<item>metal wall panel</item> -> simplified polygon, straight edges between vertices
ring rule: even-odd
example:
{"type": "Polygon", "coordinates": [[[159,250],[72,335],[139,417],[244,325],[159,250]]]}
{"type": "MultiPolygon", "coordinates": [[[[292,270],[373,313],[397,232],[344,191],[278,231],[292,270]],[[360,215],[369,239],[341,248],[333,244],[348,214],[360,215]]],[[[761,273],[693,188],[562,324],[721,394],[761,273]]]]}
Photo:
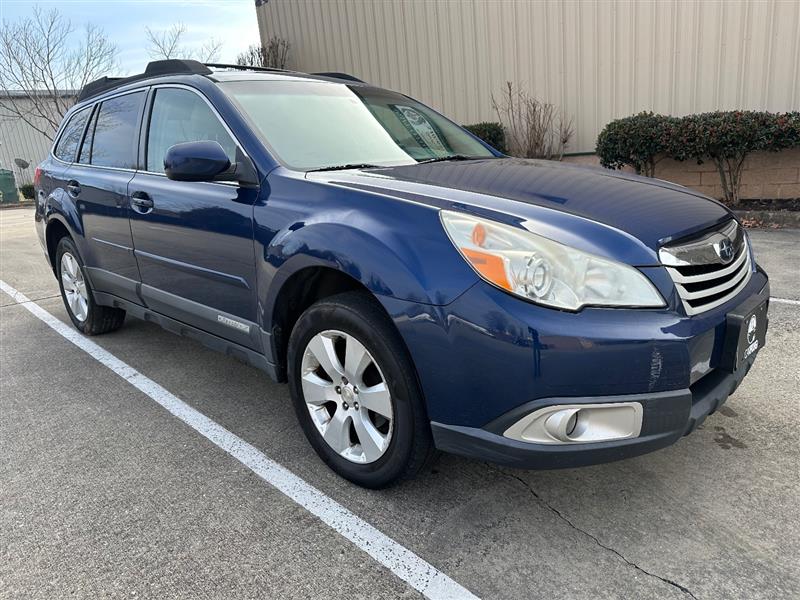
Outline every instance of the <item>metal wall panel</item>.
{"type": "MultiPolygon", "coordinates": [[[[17,117],[9,116],[0,111],[0,168],[14,171],[18,186],[31,183],[35,167],[46,157],[52,142],[32,127],[17,117]],[[26,170],[21,172],[14,164],[14,158],[20,158],[30,162],[30,167],[26,170]]],[[[23,104],[25,100],[18,100],[18,104],[23,104]]]]}
{"type": "Polygon", "coordinates": [[[517,83],[542,100],[555,103],[574,119],[576,134],[570,152],[593,151],[598,132],[609,120],[647,109],[676,115],[720,109],[800,110],[800,0],[641,0],[551,1],[535,0],[269,0],[257,8],[262,40],[276,35],[290,41],[290,67],[302,71],[343,71],[388,88],[407,93],[465,124],[494,118],[490,94],[499,92],[507,80],[517,83]]]}

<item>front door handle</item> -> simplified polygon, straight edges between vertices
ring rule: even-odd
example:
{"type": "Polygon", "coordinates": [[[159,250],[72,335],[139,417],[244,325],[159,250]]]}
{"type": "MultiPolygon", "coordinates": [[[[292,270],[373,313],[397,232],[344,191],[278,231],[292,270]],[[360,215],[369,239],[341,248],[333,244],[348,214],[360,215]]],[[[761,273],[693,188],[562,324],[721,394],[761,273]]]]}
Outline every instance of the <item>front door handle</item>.
{"type": "Polygon", "coordinates": [[[146,192],[140,191],[136,191],[131,196],[131,207],[137,212],[141,214],[146,214],[153,210],[154,202],[146,192]]]}
{"type": "Polygon", "coordinates": [[[74,198],[78,196],[81,192],[81,188],[79,182],[75,180],[69,180],[67,184],[67,190],[69,195],[74,198]]]}

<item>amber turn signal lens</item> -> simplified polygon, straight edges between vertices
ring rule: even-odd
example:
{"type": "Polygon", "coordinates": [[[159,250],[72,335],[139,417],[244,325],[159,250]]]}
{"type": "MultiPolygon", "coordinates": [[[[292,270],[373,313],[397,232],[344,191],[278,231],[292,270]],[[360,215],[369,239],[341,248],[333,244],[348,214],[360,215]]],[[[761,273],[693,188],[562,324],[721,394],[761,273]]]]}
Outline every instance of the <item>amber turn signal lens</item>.
{"type": "Polygon", "coordinates": [[[461,251],[471,264],[482,276],[496,285],[510,291],[513,290],[508,280],[503,260],[501,257],[472,249],[462,247],[461,251]]]}

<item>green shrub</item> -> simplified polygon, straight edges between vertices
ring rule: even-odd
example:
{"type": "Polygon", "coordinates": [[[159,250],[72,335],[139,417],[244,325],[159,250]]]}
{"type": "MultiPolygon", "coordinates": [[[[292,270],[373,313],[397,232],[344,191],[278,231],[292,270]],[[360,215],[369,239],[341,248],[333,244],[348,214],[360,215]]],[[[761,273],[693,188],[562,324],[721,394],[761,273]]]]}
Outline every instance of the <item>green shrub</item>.
{"type": "Polygon", "coordinates": [[[778,113],[751,111],[716,111],[677,118],[645,113],[613,121],[607,125],[599,135],[596,150],[603,166],[616,169],[629,165],[642,174],[653,176],[657,161],[666,156],[679,161],[694,160],[699,164],[709,160],[716,166],[722,186],[724,202],[731,206],[739,204],[742,171],[745,160],[750,153],[757,151],[777,151],[800,146],[800,112],[778,113]]]}
{"type": "Polygon", "coordinates": [[[603,129],[598,137],[596,151],[603,166],[613,169],[620,169],[625,166],[631,166],[640,174],[653,178],[656,164],[665,154],[670,141],[670,135],[677,119],[649,112],[642,112],[636,115],[612,121],[603,129]]]}
{"type": "Polygon", "coordinates": [[[775,114],[774,131],[772,138],[773,142],[770,150],[777,151],[788,148],[800,147],[800,111],[775,114]]]}
{"type": "Polygon", "coordinates": [[[503,125],[498,122],[482,122],[471,125],[464,125],[463,127],[494,148],[503,153],[507,153],[505,131],[503,125]]]}
{"type": "Polygon", "coordinates": [[[34,199],[34,188],[33,184],[26,184],[19,187],[20,192],[25,199],[34,199]]]}
{"type": "Polygon", "coordinates": [[[713,162],[719,174],[725,203],[731,206],[737,206],[740,199],[741,176],[745,160],[750,153],[758,151],[776,151],[800,145],[800,113],[774,113],[755,111],[718,111],[682,117],[673,131],[668,153],[675,160],[695,160],[699,165],[707,160],[713,162]]]}

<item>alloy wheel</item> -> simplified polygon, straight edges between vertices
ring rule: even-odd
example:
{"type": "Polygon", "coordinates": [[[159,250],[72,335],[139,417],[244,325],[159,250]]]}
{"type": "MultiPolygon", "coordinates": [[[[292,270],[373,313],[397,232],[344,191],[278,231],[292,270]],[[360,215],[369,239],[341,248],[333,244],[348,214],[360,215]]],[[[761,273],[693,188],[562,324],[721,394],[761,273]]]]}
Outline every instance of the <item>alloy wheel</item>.
{"type": "Polygon", "coordinates": [[[337,330],[327,330],[317,334],[309,341],[303,354],[301,369],[303,396],[313,423],[326,443],[341,456],[354,463],[371,463],[383,456],[390,444],[393,427],[393,412],[391,394],[378,364],[361,342],[351,335],[337,330]]]}
{"type": "Polygon", "coordinates": [[[60,273],[65,297],[69,308],[75,318],[81,322],[85,321],[88,315],[88,295],[84,278],[80,267],[74,256],[68,252],[64,252],[61,258],[60,265],[60,273]]]}

